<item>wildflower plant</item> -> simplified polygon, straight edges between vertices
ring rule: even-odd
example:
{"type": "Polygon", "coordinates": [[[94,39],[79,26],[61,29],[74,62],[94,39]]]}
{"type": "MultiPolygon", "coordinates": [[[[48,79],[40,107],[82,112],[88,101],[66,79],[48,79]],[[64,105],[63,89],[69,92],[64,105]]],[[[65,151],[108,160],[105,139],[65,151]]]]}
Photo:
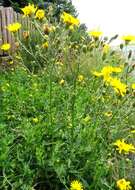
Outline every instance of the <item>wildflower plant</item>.
{"type": "Polygon", "coordinates": [[[29,190],[29,189],[38,190],[44,189],[99,190],[117,189],[126,190],[133,189],[135,185],[134,166],[134,135],[135,125],[134,116],[135,112],[134,91],[134,82],[126,71],[125,61],[119,54],[111,49],[110,43],[111,39],[104,38],[103,33],[95,31],[89,35],[86,31],[82,29],[79,20],[73,16],[65,12],[61,12],[61,17],[59,21],[53,17],[53,9],[49,8],[44,11],[31,4],[22,9],[24,16],[29,17],[35,30],[24,29],[18,25],[10,29],[16,40],[20,44],[17,50],[12,56],[11,70],[0,72],[0,105],[1,109],[0,116],[0,135],[1,139],[0,152],[0,189],[29,190]],[[20,39],[17,32],[19,29],[24,30],[20,39]],[[17,63],[16,67],[13,62],[17,63]]]}

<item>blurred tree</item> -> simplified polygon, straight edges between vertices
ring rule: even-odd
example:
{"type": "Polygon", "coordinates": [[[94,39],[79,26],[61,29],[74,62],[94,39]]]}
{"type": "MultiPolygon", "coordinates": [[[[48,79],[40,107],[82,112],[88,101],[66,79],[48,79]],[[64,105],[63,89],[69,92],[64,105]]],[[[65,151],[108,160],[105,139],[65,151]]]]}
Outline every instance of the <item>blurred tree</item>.
{"type": "Polygon", "coordinates": [[[3,4],[3,0],[0,0],[0,6],[4,5],[3,4]]]}
{"type": "Polygon", "coordinates": [[[11,6],[17,11],[19,11],[20,8],[23,7],[29,3],[33,3],[38,5],[38,6],[42,8],[47,8],[51,3],[55,7],[55,11],[54,16],[59,16],[60,13],[64,11],[76,16],[77,14],[77,13],[74,6],[73,5],[71,0],[44,0],[46,1],[40,0],[24,0],[26,1],[22,0],[1,0],[3,5],[3,6],[8,7],[6,6],[11,6]]]}
{"type": "Polygon", "coordinates": [[[71,14],[75,16],[77,16],[77,13],[75,7],[73,5],[71,0],[50,0],[50,2],[51,2],[58,6],[57,13],[55,14],[59,14],[59,13],[64,11],[71,14]]]}
{"type": "Polygon", "coordinates": [[[42,0],[24,0],[26,1],[22,0],[2,0],[3,2],[3,6],[7,7],[11,6],[16,10],[20,10],[18,9],[25,6],[29,3],[32,3],[37,4],[42,2],[42,0]]]}
{"type": "Polygon", "coordinates": [[[81,31],[85,31],[85,33],[88,29],[86,25],[87,24],[82,23],[79,28],[81,31]]]}

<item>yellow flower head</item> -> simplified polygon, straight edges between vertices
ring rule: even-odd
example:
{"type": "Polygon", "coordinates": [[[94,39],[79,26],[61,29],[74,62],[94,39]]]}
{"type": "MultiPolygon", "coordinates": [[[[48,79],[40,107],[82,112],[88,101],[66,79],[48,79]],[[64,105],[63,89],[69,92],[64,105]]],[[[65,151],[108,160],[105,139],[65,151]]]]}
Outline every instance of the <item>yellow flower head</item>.
{"type": "Polygon", "coordinates": [[[8,43],[3,44],[0,48],[0,49],[4,51],[8,51],[11,47],[12,46],[8,43]]]}
{"type": "Polygon", "coordinates": [[[84,76],[83,75],[79,75],[78,77],[78,81],[81,82],[84,80],[84,76]]]}
{"type": "Polygon", "coordinates": [[[49,47],[48,42],[46,42],[42,44],[42,47],[46,49],[49,47]]]}
{"type": "Polygon", "coordinates": [[[17,22],[18,23],[13,23],[8,25],[7,28],[10,32],[16,32],[21,28],[21,24],[17,22]]]}
{"type": "Polygon", "coordinates": [[[133,35],[125,35],[127,36],[122,36],[122,38],[120,38],[126,42],[135,41],[135,36],[133,35]]]}
{"type": "Polygon", "coordinates": [[[101,70],[102,76],[103,74],[104,81],[106,81],[110,80],[110,76],[113,71],[113,67],[111,66],[107,66],[103,67],[103,69],[101,70]]]}
{"type": "Polygon", "coordinates": [[[39,122],[38,118],[34,118],[32,119],[33,123],[38,123],[39,122]]]}
{"type": "Polygon", "coordinates": [[[14,64],[14,62],[12,61],[10,61],[9,64],[10,65],[14,64]]]}
{"type": "Polygon", "coordinates": [[[89,35],[92,36],[93,38],[97,38],[97,39],[104,34],[103,33],[103,32],[95,30],[91,31],[90,30],[89,35]]]}
{"type": "Polygon", "coordinates": [[[126,141],[123,139],[122,140],[118,140],[113,144],[118,147],[115,149],[118,150],[120,154],[123,153],[128,154],[130,152],[134,153],[135,152],[135,148],[132,144],[128,144],[124,142],[126,141]]]}
{"type": "Polygon", "coordinates": [[[119,189],[120,190],[131,190],[132,188],[130,184],[130,181],[126,181],[124,178],[117,181],[117,186],[119,189]]]}
{"type": "Polygon", "coordinates": [[[117,73],[121,73],[122,72],[122,68],[120,67],[112,67],[112,72],[117,73]]]}
{"type": "Polygon", "coordinates": [[[102,68],[104,69],[100,70],[102,71],[100,72],[95,71],[91,73],[94,73],[92,74],[98,77],[103,76],[104,80],[104,81],[108,82],[110,79],[112,73],[119,73],[123,70],[119,67],[106,66],[102,68]]]}
{"type": "Polygon", "coordinates": [[[36,13],[35,19],[36,18],[38,19],[41,20],[45,17],[45,13],[43,9],[39,9],[36,13]]]}
{"type": "Polygon", "coordinates": [[[122,72],[122,69],[119,67],[105,66],[106,67],[102,67],[104,68],[100,71],[104,74],[102,75],[114,73],[118,73],[122,72]]]}
{"type": "Polygon", "coordinates": [[[25,6],[25,7],[21,9],[24,15],[26,16],[30,16],[36,12],[37,8],[37,7],[34,6],[34,4],[28,4],[28,6],[25,6]]]}
{"type": "Polygon", "coordinates": [[[83,188],[82,183],[76,180],[72,181],[70,186],[70,190],[83,190],[83,188]]]}
{"type": "Polygon", "coordinates": [[[60,80],[59,84],[62,85],[64,85],[65,81],[63,78],[62,80],[60,80]]]}
{"type": "Polygon", "coordinates": [[[61,18],[65,24],[70,25],[74,25],[78,26],[80,23],[80,21],[76,18],[69,14],[65,12],[63,12],[63,15],[62,13],[61,18]]]}
{"type": "Polygon", "coordinates": [[[134,135],[135,131],[135,130],[131,130],[131,134],[132,132],[134,135]]]}
{"type": "Polygon", "coordinates": [[[105,112],[104,115],[108,117],[111,117],[112,116],[112,112],[110,110],[109,112],[105,112]]]}
{"type": "Polygon", "coordinates": [[[134,84],[133,83],[131,87],[134,91],[135,89],[135,83],[134,84]]]}
{"type": "Polygon", "coordinates": [[[55,64],[59,66],[63,66],[64,65],[63,62],[59,61],[58,60],[55,64]]]}
{"type": "Polygon", "coordinates": [[[108,84],[113,87],[116,92],[117,93],[122,96],[124,96],[126,94],[127,90],[127,85],[121,82],[120,79],[114,78],[112,78],[111,74],[114,73],[118,73],[122,72],[122,68],[120,67],[105,66],[101,71],[102,72],[98,72],[94,71],[93,74],[94,75],[98,77],[102,76],[104,81],[108,83],[106,84],[108,84]]]}
{"type": "Polygon", "coordinates": [[[127,90],[127,85],[121,82],[120,79],[110,77],[109,82],[109,84],[113,87],[116,92],[117,93],[122,96],[124,96],[126,94],[127,90]]]}

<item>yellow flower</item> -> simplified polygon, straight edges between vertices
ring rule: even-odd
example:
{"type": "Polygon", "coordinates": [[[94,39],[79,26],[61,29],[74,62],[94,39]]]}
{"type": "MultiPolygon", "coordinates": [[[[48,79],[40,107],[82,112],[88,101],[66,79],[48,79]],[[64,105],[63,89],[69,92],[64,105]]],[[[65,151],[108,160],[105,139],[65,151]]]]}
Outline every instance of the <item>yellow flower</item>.
{"type": "Polygon", "coordinates": [[[0,48],[0,49],[4,51],[8,51],[11,47],[12,46],[8,43],[3,44],[0,48]]]}
{"type": "Polygon", "coordinates": [[[45,13],[43,9],[39,9],[36,13],[35,19],[36,18],[38,19],[41,20],[45,17],[45,13]]]}
{"type": "Polygon", "coordinates": [[[135,130],[132,130],[131,133],[135,133],[135,130]]]}
{"type": "Polygon", "coordinates": [[[39,122],[38,118],[34,118],[32,119],[33,123],[38,123],[39,122]]]}
{"type": "Polygon", "coordinates": [[[83,188],[82,183],[76,180],[72,181],[70,186],[70,190],[83,190],[83,188]]]}
{"type": "Polygon", "coordinates": [[[110,75],[113,71],[113,67],[111,66],[106,66],[101,70],[102,76],[103,74],[104,81],[106,81],[110,80],[110,75]]]}
{"type": "Polygon", "coordinates": [[[112,72],[117,73],[121,73],[122,72],[122,68],[120,67],[113,67],[112,70],[112,72]]]}
{"type": "Polygon", "coordinates": [[[132,188],[130,184],[130,181],[126,181],[124,178],[117,181],[117,186],[119,189],[120,190],[131,190],[132,188]]]}
{"type": "Polygon", "coordinates": [[[104,74],[102,75],[107,75],[113,73],[119,73],[123,70],[119,67],[106,66],[100,71],[104,74]]]}
{"type": "Polygon", "coordinates": [[[122,38],[120,38],[126,42],[135,41],[135,36],[133,35],[125,35],[127,36],[122,36],[122,38]]]}
{"type": "Polygon", "coordinates": [[[65,81],[63,78],[62,80],[60,80],[59,84],[62,85],[66,82],[65,81]]]}
{"type": "Polygon", "coordinates": [[[118,140],[113,144],[118,147],[115,149],[118,150],[121,155],[122,151],[123,153],[128,154],[130,152],[134,153],[135,152],[135,148],[132,144],[128,144],[124,142],[126,141],[123,139],[122,140],[118,140]]]}
{"type": "Polygon", "coordinates": [[[106,66],[100,71],[102,72],[93,72],[94,75],[98,77],[103,76],[104,81],[108,83],[106,84],[108,84],[113,87],[116,92],[122,96],[124,96],[126,94],[127,90],[127,85],[121,82],[120,79],[114,78],[111,77],[111,74],[114,73],[119,73],[123,70],[121,69],[123,68],[119,67],[106,66]]]}
{"type": "Polygon", "coordinates": [[[112,112],[110,110],[109,112],[105,112],[104,115],[108,117],[111,117],[112,116],[112,112]]]}
{"type": "Polygon", "coordinates": [[[11,65],[15,63],[12,61],[9,62],[10,66],[11,65]]]}
{"type": "Polygon", "coordinates": [[[47,49],[49,45],[48,46],[48,42],[46,42],[42,44],[42,47],[46,49],[47,49]]]}
{"type": "Polygon", "coordinates": [[[79,75],[78,77],[78,81],[81,82],[84,80],[84,76],[83,75],[79,75]]]}
{"type": "Polygon", "coordinates": [[[127,90],[127,85],[121,82],[120,79],[114,78],[109,77],[111,78],[108,80],[110,85],[113,87],[116,92],[117,93],[121,95],[122,96],[124,96],[126,94],[127,90]]]}
{"type": "Polygon", "coordinates": [[[8,25],[7,28],[10,32],[16,32],[21,28],[21,24],[17,22],[18,23],[13,23],[8,25]]]}
{"type": "Polygon", "coordinates": [[[106,66],[102,68],[104,69],[100,70],[102,71],[100,72],[95,71],[91,73],[94,73],[92,74],[98,77],[103,76],[105,82],[106,80],[106,82],[109,81],[112,73],[118,73],[122,71],[123,70],[119,67],[106,66]]]}
{"type": "Polygon", "coordinates": [[[131,85],[133,86],[131,86],[134,91],[135,89],[135,83],[133,84],[131,85]]]}
{"type": "Polygon", "coordinates": [[[63,66],[64,65],[63,62],[59,61],[58,60],[55,64],[59,66],[63,66]]]}
{"type": "Polygon", "coordinates": [[[103,47],[103,53],[106,54],[110,51],[110,47],[109,44],[105,44],[103,47]]]}
{"type": "Polygon", "coordinates": [[[62,13],[61,18],[65,24],[70,25],[74,25],[78,26],[80,23],[78,19],[69,14],[65,12],[63,12],[63,15],[62,13]]]}
{"type": "Polygon", "coordinates": [[[91,31],[90,30],[89,35],[91,35],[93,37],[98,39],[99,37],[103,35],[103,32],[95,30],[91,31]]]}
{"type": "Polygon", "coordinates": [[[37,7],[34,6],[34,4],[28,4],[28,6],[25,6],[25,7],[21,9],[24,15],[26,16],[30,16],[36,12],[37,8],[37,7]]]}

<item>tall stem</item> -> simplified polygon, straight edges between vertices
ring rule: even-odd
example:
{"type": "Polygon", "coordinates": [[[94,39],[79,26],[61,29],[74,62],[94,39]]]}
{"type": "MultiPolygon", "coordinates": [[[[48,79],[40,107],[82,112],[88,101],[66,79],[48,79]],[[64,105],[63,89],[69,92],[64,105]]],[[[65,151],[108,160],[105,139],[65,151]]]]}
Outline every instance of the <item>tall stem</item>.
{"type": "Polygon", "coordinates": [[[49,74],[49,122],[51,128],[52,125],[52,78],[53,68],[54,66],[52,61],[51,64],[49,71],[50,71],[49,74]]]}

